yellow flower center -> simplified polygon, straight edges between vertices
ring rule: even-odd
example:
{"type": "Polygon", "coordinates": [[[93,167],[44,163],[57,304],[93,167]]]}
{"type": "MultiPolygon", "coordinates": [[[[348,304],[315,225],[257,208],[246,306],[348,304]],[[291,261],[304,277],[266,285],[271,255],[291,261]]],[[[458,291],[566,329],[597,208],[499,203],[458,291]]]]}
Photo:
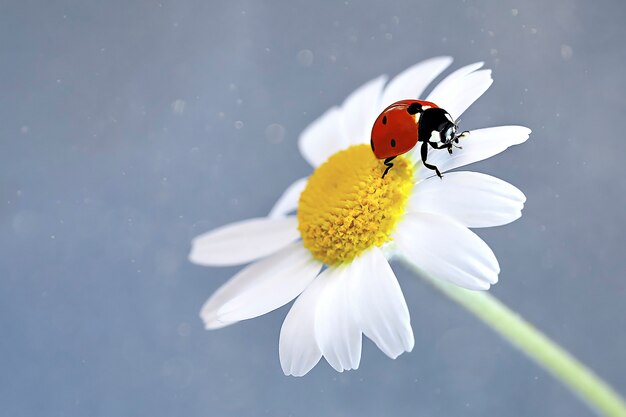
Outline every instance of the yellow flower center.
{"type": "Polygon", "coordinates": [[[300,197],[298,209],[299,230],[305,247],[309,249],[315,257],[328,265],[335,265],[350,261],[371,246],[380,246],[391,240],[391,233],[404,211],[408,197],[413,185],[413,165],[405,158],[401,156],[393,160],[394,166],[383,179],[382,175],[386,167],[381,160],[376,159],[369,145],[356,145],[332,155],[328,160],[314,171],[300,197]]]}

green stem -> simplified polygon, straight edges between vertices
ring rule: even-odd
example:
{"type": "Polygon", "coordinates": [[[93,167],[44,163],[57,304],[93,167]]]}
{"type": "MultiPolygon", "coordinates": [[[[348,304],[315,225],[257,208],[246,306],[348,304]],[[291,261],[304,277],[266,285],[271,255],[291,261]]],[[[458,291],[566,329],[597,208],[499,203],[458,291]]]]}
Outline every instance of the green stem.
{"type": "Polygon", "coordinates": [[[507,307],[496,298],[487,292],[470,291],[429,277],[424,277],[436,288],[479,318],[498,333],[562,382],[577,394],[601,415],[613,417],[626,417],[626,404],[617,392],[587,367],[533,326],[507,307]]]}

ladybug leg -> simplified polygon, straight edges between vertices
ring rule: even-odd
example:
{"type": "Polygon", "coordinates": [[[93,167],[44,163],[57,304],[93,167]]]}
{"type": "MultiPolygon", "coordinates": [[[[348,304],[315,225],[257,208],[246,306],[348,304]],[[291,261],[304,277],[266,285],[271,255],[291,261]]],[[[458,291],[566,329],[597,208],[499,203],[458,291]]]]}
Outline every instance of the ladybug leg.
{"type": "Polygon", "coordinates": [[[452,145],[448,144],[440,144],[432,142],[427,142],[435,149],[447,149],[452,145]]]}
{"type": "Polygon", "coordinates": [[[440,144],[432,142],[428,143],[435,149],[446,149],[450,155],[453,153],[453,147],[460,149],[462,149],[462,147],[458,146],[453,143],[455,140],[458,144],[458,137],[452,141],[448,143],[444,144],[440,144]]]}
{"type": "Polygon", "coordinates": [[[453,145],[451,142],[446,144],[440,144],[432,142],[429,142],[430,145],[435,149],[445,149],[450,153],[448,154],[452,154],[452,149],[453,145]]]}
{"type": "Polygon", "coordinates": [[[395,155],[394,157],[386,158],[384,161],[384,165],[387,167],[384,172],[382,176],[383,179],[391,168],[392,168],[394,164],[391,162],[394,158],[395,160],[395,155]]]}
{"type": "Polygon", "coordinates": [[[423,142],[421,149],[421,158],[423,163],[425,167],[429,169],[434,170],[439,178],[442,178],[442,175],[436,166],[429,164],[426,162],[428,151],[428,142],[423,142]]]}

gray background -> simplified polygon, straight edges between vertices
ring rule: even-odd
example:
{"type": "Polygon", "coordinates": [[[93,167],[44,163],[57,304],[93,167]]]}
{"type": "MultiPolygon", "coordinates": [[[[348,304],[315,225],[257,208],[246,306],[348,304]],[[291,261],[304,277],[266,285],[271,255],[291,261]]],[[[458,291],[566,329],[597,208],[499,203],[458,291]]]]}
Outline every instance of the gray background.
{"type": "Polygon", "coordinates": [[[297,151],[297,135],[308,123],[364,82],[382,73],[393,75],[419,60],[444,53],[455,57],[455,67],[483,59],[494,71],[495,85],[463,117],[463,129],[517,123],[533,128],[531,141],[472,168],[502,177],[523,189],[529,199],[522,219],[508,226],[478,231],[496,251],[503,271],[493,293],[560,342],[622,392],[626,392],[625,260],[623,249],[625,193],[624,141],[626,7],[623,1],[363,2],[266,1],[56,1],[0,1],[0,392],[0,414],[6,416],[590,416],[590,410],[552,378],[467,313],[401,267],[396,268],[411,311],[416,349],[392,362],[366,341],[360,370],[338,374],[323,362],[302,380],[283,376],[278,360],[278,333],[287,308],[216,332],[204,331],[197,312],[207,297],[239,268],[201,268],[186,262],[191,237],[221,224],[265,214],[286,186],[311,171],[297,151]]]}

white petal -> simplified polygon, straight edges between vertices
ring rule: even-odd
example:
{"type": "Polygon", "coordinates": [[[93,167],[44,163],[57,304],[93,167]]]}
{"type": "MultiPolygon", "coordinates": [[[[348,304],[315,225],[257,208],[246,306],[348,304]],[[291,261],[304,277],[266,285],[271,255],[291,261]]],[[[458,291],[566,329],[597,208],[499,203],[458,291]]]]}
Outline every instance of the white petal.
{"type": "Polygon", "coordinates": [[[333,107],[308,126],[300,135],[299,140],[299,148],[302,155],[314,168],[321,165],[329,156],[338,151],[347,148],[350,144],[346,135],[341,112],[338,107],[333,107]]]}
{"type": "Polygon", "coordinates": [[[391,80],[385,89],[380,107],[379,112],[389,105],[397,101],[405,99],[418,99],[422,97],[424,91],[431,82],[452,63],[452,57],[443,56],[429,59],[414,65],[401,73],[391,80]]]}
{"type": "Polygon", "coordinates": [[[189,258],[191,262],[201,265],[210,266],[226,266],[243,264],[269,255],[279,250],[301,237],[297,228],[298,222],[295,216],[274,219],[264,218],[256,218],[230,224],[198,236],[192,240],[192,246],[189,258]]]}
{"type": "Polygon", "coordinates": [[[449,112],[453,118],[458,119],[463,113],[472,104],[481,96],[486,92],[493,82],[491,75],[491,70],[481,70],[469,74],[457,80],[454,86],[451,86],[450,91],[432,101],[449,112]]]}
{"type": "Polygon", "coordinates": [[[276,281],[273,273],[283,268],[288,269],[294,269],[293,264],[304,264],[306,271],[296,277],[298,284],[286,283],[292,289],[275,288],[277,295],[269,294],[269,299],[259,299],[254,301],[255,306],[243,306],[247,311],[265,309],[256,315],[263,314],[281,306],[282,299],[290,297],[287,291],[295,293],[290,299],[296,298],[298,291],[297,286],[306,287],[303,281],[310,282],[322,266],[318,264],[316,273],[311,272],[316,266],[305,261],[302,255],[303,248],[301,242],[297,242],[268,258],[245,267],[218,289],[205,303],[201,310],[200,315],[207,329],[217,329],[249,317],[238,317],[234,314],[230,317],[220,315],[222,308],[231,302],[256,293],[261,297],[260,291],[271,291],[267,289],[269,281],[275,280],[275,285],[280,287],[284,284],[276,281]],[[273,309],[272,302],[276,305],[273,309]]]}
{"type": "Polygon", "coordinates": [[[386,76],[382,75],[361,86],[347,97],[342,106],[342,114],[349,144],[361,144],[370,142],[372,126],[378,114],[380,99],[381,101],[382,90],[387,78],[386,76]]]}
{"type": "Polygon", "coordinates": [[[315,335],[315,316],[320,296],[327,283],[321,276],[312,282],[310,286],[299,296],[290,310],[281,328],[279,346],[279,353],[281,366],[285,375],[302,376],[309,372],[320,360],[321,354],[315,335]]]}
{"type": "Polygon", "coordinates": [[[511,184],[489,175],[471,172],[454,172],[445,174],[442,179],[435,177],[424,180],[415,187],[414,192],[410,199],[409,211],[426,212],[448,216],[454,219],[467,227],[491,227],[509,223],[519,218],[526,198],[522,192],[511,184]]]}
{"type": "Polygon", "coordinates": [[[468,85],[462,81],[467,76],[483,66],[483,62],[478,62],[461,68],[455,71],[442,80],[433,90],[428,96],[426,100],[430,101],[447,110],[453,117],[457,118],[461,115],[453,113],[448,107],[454,105],[457,95],[461,94],[464,90],[460,87],[465,87],[468,85]]]}
{"type": "Polygon", "coordinates": [[[375,247],[353,261],[356,271],[356,278],[352,280],[354,307],[360,328],[366,336],[373,340],[378,347],[387,355],[394,359],[404,352],[413,350],[414,344],[414,338],[410,322],[409,310],[399,284],[389,264],[380,248],[375,247]]]}
{"type": "Polygon", "coordinates": [[[500,269],[496,257],[484,241],[464,226],[446,217],[428,213],[407,213],[403,222],[399,225],[394,239],[403,257],[423,272],[433,277],[447,281],[468,289],[477,290],[485,290],[497,282],[500,269]]]}
{"type": "Polygon", "coordinates": [[[222,322],[217,319],[217,314],[220,307],[229,300],[235,297],[246,288],[253,285],[257,277],[258,266],[259,261],[243,269],[219,288],[211,296],[203,305],[200,312],[200,316],[204,323],[206,329],[219,329],[235,322],[222,322]]]}
{"type": "Polygon", "coordinates": [[[305,177],[298,180],[291,184],[284,192],[275,204],[269,214],[269,218],[277,218],[282,217],[291,212],[296,211],[301,193],[305,188],[309,177],[305,177]]]}
{"type": "MultiPolygon", "coordinates": [[[[522,126],[501,126],[474,130],[459,140],[462,149],[454,149],[451,156],[446,150],[434,150],[428,153],[427,162],[438,167],[442,172],[483,160],[495,155],[507,149],[508,147],[522,143],[527,140],[532,130],[522,126]]],[[[425,178],[434,175],[434,172],[426,168],[421,163],[417,165],[417,178],[425,178]]]]}
{"type": "Polygon", "coordinates": [[[224,323],[235,322],[259,316],[274,310],[286,304],[295,298],[310,284],[320,271],[323,264],[313,258],[309,250],[304,247],[301,242],[296,242],[270,257],[260,261],[248,268],[243,273],[256,276],[253,280],[248,281],[246,286],[240,286],[235,297],[227,301],[218,309],[217,320],[224,323]]]}
{"type": "Polygon", "coordinates": [[[358,368],[361,355],[361,332],[354,316],[351,304],[350,288],[354,273],[353,264],[327,269],[318,277],[325,281],[325,288],[320,296],[317,308],[315,323],[315,332],[319,347],[324,357],[333,368],[339,372],[358,368]]]}

